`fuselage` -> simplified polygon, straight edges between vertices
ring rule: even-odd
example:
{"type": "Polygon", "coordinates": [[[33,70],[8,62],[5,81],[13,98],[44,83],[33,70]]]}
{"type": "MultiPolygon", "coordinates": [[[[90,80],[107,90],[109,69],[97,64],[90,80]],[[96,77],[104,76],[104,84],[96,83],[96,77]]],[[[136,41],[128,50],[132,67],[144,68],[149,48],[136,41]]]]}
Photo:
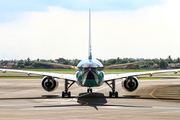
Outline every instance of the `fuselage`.
{"type": "Polygon", "coordinates": [[[76,73],[77,83],[82,86],[87,87],[94,87],[99,86],[103,83],[104,75],[104,71],[100,71],[95,68],[99,67],[103,67],[103,66],[100,61],[99,61],[95,59],[88,60],[88,59],[86,60],[82,60],[77,66],[77,67],[81,67],[84,69],[80,70],[77,70],[76,73]]]}

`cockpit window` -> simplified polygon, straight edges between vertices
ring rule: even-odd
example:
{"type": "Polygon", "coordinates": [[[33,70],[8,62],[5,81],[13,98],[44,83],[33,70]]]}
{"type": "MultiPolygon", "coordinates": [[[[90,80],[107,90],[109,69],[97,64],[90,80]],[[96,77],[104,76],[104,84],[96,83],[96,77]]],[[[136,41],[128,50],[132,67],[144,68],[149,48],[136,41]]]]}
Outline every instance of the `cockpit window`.
{"type": "Polygon", "coordinates": [[[87,67],[84,68],[85,72],[86,71],[90,69],[87,67]]]}
{"type": "Polygon", "coordinates": [[[96,71],[96,68],[95,67],[91,67],[91,70],[96,71]]]}
{"type": "Polygon", "coordinates": [[[84,71],[92,70],[90,71],[96,71],[96,67],[86,67],[85,66],[84,71]]]}

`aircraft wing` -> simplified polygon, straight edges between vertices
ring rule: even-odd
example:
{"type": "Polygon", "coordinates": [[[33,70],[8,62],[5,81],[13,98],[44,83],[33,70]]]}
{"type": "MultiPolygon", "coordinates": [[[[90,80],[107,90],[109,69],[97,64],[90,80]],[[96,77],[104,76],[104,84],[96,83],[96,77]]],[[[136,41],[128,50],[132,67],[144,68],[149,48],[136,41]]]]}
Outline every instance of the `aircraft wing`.
{"type": "Polygon", "coordinates": [[[76,78],[76,76],[72,74],[61,74],[46,72],[42,72],[28,71],[22,70],[8,69],[0,69],[0,71],[3,71],[3,73],[10,72],[14,72],[25,73],[29,75],[32,74],[40,75],[45,76],[50,76],[55,78],[66,79],[72,81],[77,81],[76,78]]]}
{"type": "Polygon", "coordinates": [[[109,81],[115,79],[126,78],[132,76],[148,75],[152,76],[154,74],[161,73],[174,72],[176,74],[179,70],[180,72],[180,69],[173,69],[169,70],[161,70],[153,71],[139,72],[126,73],[122,74],[108,74],[104,76],[104,81],[109,81]]]}

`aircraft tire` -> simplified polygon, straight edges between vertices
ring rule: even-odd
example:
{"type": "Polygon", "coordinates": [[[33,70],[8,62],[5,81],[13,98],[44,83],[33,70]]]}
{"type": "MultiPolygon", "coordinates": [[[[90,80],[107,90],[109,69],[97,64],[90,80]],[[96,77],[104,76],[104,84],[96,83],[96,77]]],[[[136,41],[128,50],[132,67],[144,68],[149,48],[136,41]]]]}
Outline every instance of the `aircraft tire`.
{"type": "Polygon", "coordinates": [[[62,98],[66,97],[65,96],[65,92],[63,90],[62,94],[62,98]]]}
{"type": "Polygon", "coordinates": [[[68,92],[68,98],[72,97],[71,96],[71,92],[68,92]]]}
{"type": "Polygon", "coordinates": [[[115,92],[115,97],[118,98],[118,92],[115,92]]]}
{"type": "Polygon", "coordinates": [[[92,89],[88,90],[91,92],[89,93],[92,93],[92,89]]]}
{"type": "Polygon", "coordinates": [[[112,96],[112,92],[110,90],[109,95],[110,99],[112,96]]]}

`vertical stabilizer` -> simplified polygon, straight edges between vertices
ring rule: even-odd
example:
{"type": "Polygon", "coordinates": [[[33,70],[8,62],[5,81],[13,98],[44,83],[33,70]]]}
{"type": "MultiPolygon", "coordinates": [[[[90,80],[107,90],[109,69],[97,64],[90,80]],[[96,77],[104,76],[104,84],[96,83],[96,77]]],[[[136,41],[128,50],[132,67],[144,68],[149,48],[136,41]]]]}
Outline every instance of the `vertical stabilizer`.
{"type": "Polygon", "coordinates": [[[91,47],[91,9],[89,9],[89,54],[88,58],[91,62],[92,58],[91,47]]]}

